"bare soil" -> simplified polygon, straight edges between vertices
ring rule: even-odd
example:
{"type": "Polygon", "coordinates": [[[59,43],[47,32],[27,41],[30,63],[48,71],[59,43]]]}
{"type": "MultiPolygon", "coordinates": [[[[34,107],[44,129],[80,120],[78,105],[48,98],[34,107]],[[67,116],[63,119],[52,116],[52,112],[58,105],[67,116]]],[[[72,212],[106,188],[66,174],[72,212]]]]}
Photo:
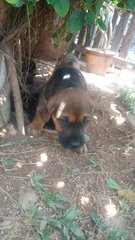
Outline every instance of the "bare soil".
{"type": "MultiPolygon", "coordinates": [[[[95,239],[108,239],[97,233],[89,220],[92,213],[95,211],[102,215],[103,218],[107,219],[110,226],[117,230],[129,230],[130,236],[121,239],[135,240],[135,204],[134,200],[118,196],[117,191],[110,188],[107,184],[107,179],[112,178],[124,189],[135,190],[135,131],[134,116],[129,118],[128,111],[121,106],[117,101],[117,96],[120,88],[126,87],[125,73],[113,70],[113,73],[109,73],[104,76],[97,76],[93,74],[84,73],[89,82],[89,91],[95,102],[95,109],[92,120],[88,128],[87,134],[90,138],[87,144],[88,152],[80,154],[63,148],[59,143],[56,133],[44,131],[37,137],[27,135],[25,136],[20,136],[13,121],[10,122],[5,128],[1,129],[0,144],[0,240],[18,240],[23,239],[28,240],[32,240],[35,232],[26,219],[24,214],[28,200],[31,199],[36,204],[40,202],[40,198],[32,186],[31,181],[32,174],[42,175],[46,178],[41,182],[51,191],[63,194],[69,197],[72,203],[83,212],[82,216],[78,221],[79,226],[83,231],[87,239],[91,236],[95,239]],[[127,204],[130,210],[130,214],[125,214],[120,206],[121,199],[127,204]],[[106,207],[111,203],[116,209],[116,213],[110,217],[106,207]],[[118,119],[123,119],[124,123],[118,124],[118,119]],[[105,85],[104,89],[99,86],[105,85]]],[[[131,86],[135,88],[135,79],[133,76],[131,86]]],[[[59,237],[53,236],[52,239],[62,239],[59,237]]]]}

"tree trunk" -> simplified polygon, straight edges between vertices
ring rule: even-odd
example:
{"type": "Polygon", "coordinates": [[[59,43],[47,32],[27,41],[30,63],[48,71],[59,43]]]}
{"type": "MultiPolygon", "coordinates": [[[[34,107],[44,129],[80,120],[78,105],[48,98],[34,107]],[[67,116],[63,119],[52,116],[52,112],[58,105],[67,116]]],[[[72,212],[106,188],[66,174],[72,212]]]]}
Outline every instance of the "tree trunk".
{"type": "Polygon", "coordinates": [[[128,21],[130,14],[130,12],[126,12],[121,18],[118,26],[117,26],[113,41],[112,42],[111,50],[117,53],[119,49],[123,36],[126,26],[127,28],[128,21]]]}
{"type": "Polygon", "coordinates": [[[135,35],[135,13],[134,13],[132,18],[131,21],[131,22],[128,29],[127,33],[124,38],[123,41],[122,45],[120,50],[119,57],[126,58],[131,45],[133,39],[135,35]]]}
{"type": "Polygon", "coordinates": [[[98,29],[97,28],[96,36],[94,40],[93,46],[91,47],[95,48],[99,48],[100,47],[100,43],[102,36],[102,34],[100,30],[98,29]]]}

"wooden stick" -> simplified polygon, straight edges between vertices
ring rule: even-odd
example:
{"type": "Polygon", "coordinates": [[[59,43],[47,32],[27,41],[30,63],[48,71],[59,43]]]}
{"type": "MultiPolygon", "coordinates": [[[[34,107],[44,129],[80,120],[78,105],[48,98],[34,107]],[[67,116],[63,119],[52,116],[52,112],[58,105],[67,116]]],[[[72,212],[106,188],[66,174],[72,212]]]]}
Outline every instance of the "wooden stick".
{"type": "Polygon", "coordinates": [[[17,75],[16,69],[15,66],[15,61],[14,61],[12,52],[10,47],[4,42],[3,41],[0,45],[1,51],[2,49],[4,56],[5,54],[8,69],[9,75],[11,86],[12,91],[14,100],[16,116],[17,123],[17,127],[19,131],[22,135],[25,135],[24,121],[23,112],[22,101],[20,91],[17,75]]]}

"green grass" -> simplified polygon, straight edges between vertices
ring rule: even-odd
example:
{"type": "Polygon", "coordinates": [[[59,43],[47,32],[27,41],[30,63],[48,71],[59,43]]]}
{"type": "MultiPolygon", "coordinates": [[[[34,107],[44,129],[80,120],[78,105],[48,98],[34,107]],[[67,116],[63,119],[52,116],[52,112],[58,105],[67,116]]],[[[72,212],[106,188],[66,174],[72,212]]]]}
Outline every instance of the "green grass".
{"type": "Polygon", "coordinates": [[[126,91],[121,91],[119,96],[118,99],[121,104],[133,113],[135,114],[135,91],[129,90],[124,90],[126,91]]]}

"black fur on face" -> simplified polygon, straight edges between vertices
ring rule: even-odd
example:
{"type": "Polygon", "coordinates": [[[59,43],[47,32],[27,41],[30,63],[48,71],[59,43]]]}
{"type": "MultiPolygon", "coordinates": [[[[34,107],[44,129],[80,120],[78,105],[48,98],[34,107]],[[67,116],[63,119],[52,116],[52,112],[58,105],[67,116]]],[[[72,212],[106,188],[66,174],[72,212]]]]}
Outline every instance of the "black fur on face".
{"type": "Polygon", "coordinates": [[[61,144],[64,148],[75,149],[79,149],[84,145],[85,141],[85,135],[84,128],[82,123],[78,123],[76,124],[72,123],[72,124],[70,123],[66,128],[65,126],[64,132],[63,130],[60,134],[59,132],[59,140],[61,144]]]}

